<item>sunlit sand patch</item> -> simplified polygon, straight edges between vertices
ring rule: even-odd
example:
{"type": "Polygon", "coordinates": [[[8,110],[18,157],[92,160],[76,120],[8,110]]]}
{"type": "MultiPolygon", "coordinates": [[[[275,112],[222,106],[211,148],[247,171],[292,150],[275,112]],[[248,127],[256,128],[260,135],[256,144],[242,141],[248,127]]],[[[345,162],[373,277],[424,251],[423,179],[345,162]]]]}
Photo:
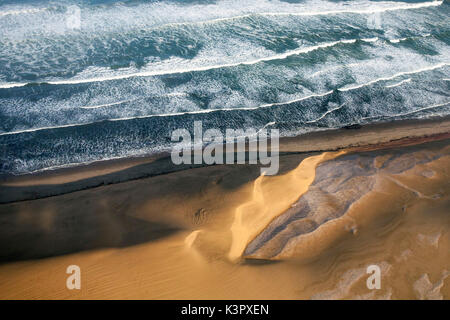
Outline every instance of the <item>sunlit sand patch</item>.
{"type": "Polygon", "coordinates": [[[321,162],[335,158],[345,153],[341,151],[339,152],[327,152],[304,159],[297,168],[286,174],[281,176],[271,177],[260,176],[254,181],[253,188],[253,192],[251,200],[236,208],[234,221],[231,227],[232,237],[232,242],[228,257],[232,260],[236,260],[240,258],[248,243],[250,241],[267,226],[267,224],[280,214],[287,209],[303,194],[307,191],[310,184],[314,181],[316,168],[321,162]]]}
{"type": "Polygon", "coordinates": [[[185,238],[185,244],[187,247],[188,248],[192,248],[192,247],[194,243],[197,238],[198,234],[202,232],[202,230],[196,230],[191,233],[185,238]]]}

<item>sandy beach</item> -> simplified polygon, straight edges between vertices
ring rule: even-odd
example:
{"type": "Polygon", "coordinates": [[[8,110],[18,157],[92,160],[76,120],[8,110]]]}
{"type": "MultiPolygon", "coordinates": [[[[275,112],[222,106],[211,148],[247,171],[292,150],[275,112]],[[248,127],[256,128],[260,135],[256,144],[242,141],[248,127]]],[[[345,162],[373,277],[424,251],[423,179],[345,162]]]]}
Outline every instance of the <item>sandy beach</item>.
{"type": "Polygon", "coordinates": [[[193,168],[174,166],[166,155],[100,162],[82,166],[42,172],[31,175],[2,177],[0,199],[0,299],[314,299],[449,299],[450,295],[450,121],[447,117],[421,121],[412,120],[370,125],[357,129],[341,129],[280,140],[280,173],[275,176],[260,176],[259,165],[218,165],[193,168]],[[81,267],[82,290],[68,290],[66,268],[74,264],[81,267]],[[366,267],[375,264],[381,268],[381,290],[368,290],[366,267]]]}

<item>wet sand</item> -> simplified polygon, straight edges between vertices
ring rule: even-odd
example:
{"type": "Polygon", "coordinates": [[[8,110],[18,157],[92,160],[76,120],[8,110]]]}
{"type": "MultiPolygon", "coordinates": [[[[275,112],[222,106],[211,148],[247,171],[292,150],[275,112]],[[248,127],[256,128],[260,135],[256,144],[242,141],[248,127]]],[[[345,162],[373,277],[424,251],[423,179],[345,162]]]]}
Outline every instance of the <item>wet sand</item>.
{"type": "Polygon", "coordinates": [[[369,126],[356,130],[341,130],[281,140],[280,175],[267,177],[261,176],[258,165],[220,165],[180,170],[168,166],[163,157],[110,162],[28,176],[1,179],[2,192],[0,210],[0,299],[276,299],[450,299],[450,124],[447,118],[420,122],[407,122],[369,126]],[[81,267],[81,290],[67,290],[65,269],[73,263],[81,267]],[[381,290],[368,290],[366,267],[374,264],[381,268],[381,290]]]}

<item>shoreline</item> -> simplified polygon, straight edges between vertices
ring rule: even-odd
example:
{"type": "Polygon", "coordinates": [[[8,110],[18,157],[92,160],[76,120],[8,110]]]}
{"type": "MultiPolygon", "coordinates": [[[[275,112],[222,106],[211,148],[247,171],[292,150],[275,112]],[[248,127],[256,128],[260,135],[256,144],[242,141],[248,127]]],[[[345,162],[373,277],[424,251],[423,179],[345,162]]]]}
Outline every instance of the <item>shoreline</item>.
{"type": "MultiPolygon", "coordinates": [[[[261,176],[258,165],[216,165],[103,186],[42,199],[0,205],[0,299],[278,299],[447,299],[450,295],[450,275],[448,271],[450,224],[448,213],[450,201],[450,140],[445,133],[350,148],[334,152],[286,153],[281,156],[279,176],[261,176]],[[366,288],[366,265],[378,264],[383,274],[382,290],[371,291],[366,288]],[[74,263],[82,269],[82,289],[75,292],[66,289],[66,268],[74,263]]],[[[48,187],[58,191],[63,185],[56,184],[48,187]]]]}
{"type": "MultiPolygon", "coordinates": [[[[39,199],[94,188],[101,186],[158,176],[180,171],[212,166],[228,166],[226,165],[189,164],[174,165],[171,161],[169,152],[164,152],[156,154],[108,160],[100,160],[91,163],[53,169],[48,169],[28,174],[0,176],[0,186],[4,190],[0,195],[0,204],[39,199]]],[[[312,154],[317,152],[334,151],[345,149],[356,152],[360,151],[413,145],[436,140],[450,139],[450,116],[419,120],[402,120],[370,124],[355,128],[343,128],[313,132],[293,137],[280,137],[279,152],[281,157],[291,154],[312,154]]]]}

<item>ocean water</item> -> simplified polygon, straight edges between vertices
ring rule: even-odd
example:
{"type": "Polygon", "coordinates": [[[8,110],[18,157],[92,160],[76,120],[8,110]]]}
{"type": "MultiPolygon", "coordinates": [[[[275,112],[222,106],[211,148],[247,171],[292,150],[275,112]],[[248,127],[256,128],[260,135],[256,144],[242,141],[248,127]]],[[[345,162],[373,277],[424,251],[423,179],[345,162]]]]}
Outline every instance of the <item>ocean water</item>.
{"type": "Polygon", "coordinates": [[[203,128],[277,128],[284,137],[349,125],[409,118],[423,118],[448,115],[450,110],[450,3],[446,1],[353,1],[289,0],[145,1],[141,0],[123,1],[104,0],[68,1],[0,0],[0,174],[18,174],[105,159],[137,156],[170,149],[172,131],[181,127],[193,131],[193,121],[203,120],[203,128]]]}

